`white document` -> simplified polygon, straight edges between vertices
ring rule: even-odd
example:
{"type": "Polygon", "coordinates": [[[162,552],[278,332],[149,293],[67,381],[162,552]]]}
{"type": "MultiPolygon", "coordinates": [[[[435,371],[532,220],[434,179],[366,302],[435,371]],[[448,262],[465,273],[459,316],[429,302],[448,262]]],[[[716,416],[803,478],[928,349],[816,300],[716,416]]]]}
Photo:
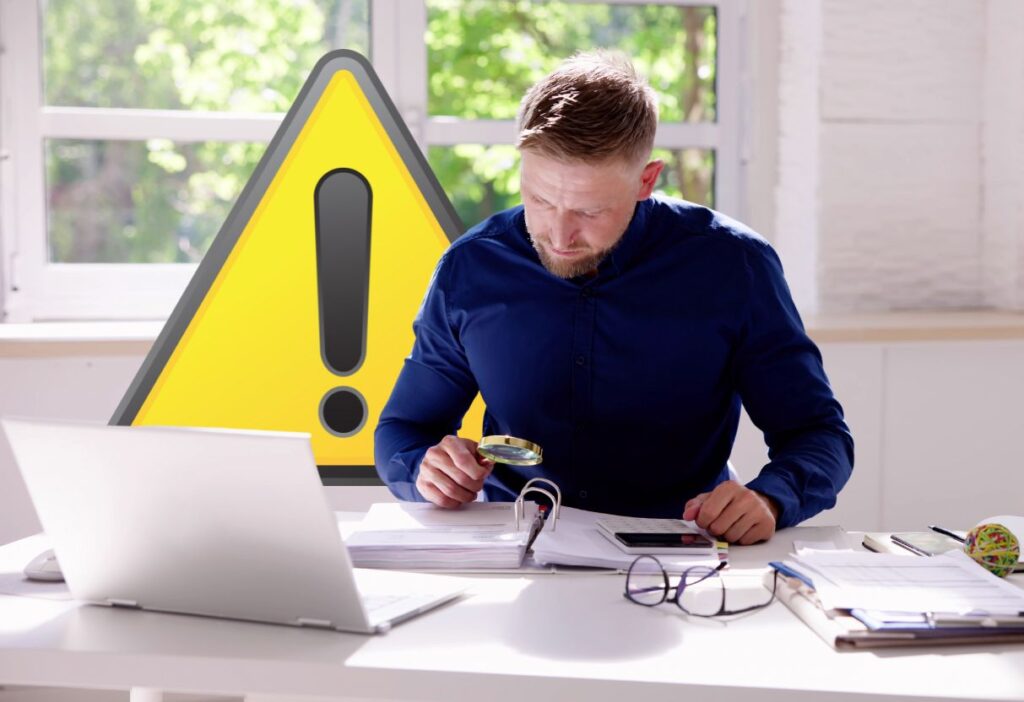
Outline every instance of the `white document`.
{"type": "Polygon", "coordinates": [[[990,573],[959,550],[929,557],[908,558],[901,555],[844,551],[822,551],[803,549],[786,563],[810,578],[824,609],[860,609],[899,612],[1016,614],[1024,610],[1024,590],[990,573]]]}
{"type": "MultiPolygon", "coordinates": [[[[597,524],[599,519],[613,517],[610,515],[562,506],[559,511],[559,518],[556,525],[552,525],[550,519],[533,543],[533,557],[538,563],[609,568],[626,570],[637,556],[625,553],[612,543],[601,533],[597,524]]],[[[677,572],[687,567],[698,565],[718,566],[719,560],[716,555],[657,555],[658,559],[668,571],[677,572]]]]}

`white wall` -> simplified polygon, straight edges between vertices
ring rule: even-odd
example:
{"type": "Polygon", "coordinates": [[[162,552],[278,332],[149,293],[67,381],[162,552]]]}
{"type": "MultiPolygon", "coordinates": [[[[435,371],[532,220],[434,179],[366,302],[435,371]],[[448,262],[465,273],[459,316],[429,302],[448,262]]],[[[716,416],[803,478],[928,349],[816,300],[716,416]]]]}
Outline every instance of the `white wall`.
{"type": "Polygon", "coordinates": [[[986,298],[994,304],[1007,308],[1024,309],[1024,169],[1024,40],[1024,4],[1017,0],[989,0],[986,31],[987,48],[984,72],[984,110],[986,118],[982,132],[985,187],[984,191],[983,218],[985,240],[983,266],[986,285],[986,298]]]}
{"type": "Polygon", "coordinates": [[[1020,310],[1024,228],[1019,205],[1024,179],[1020,158],[1024,131],[1024,109],[1021,104],[1024,70],[1019,39],[1024,25],[1024,3],[999,0],[783,0],[780,22],[778,244],[804,308],[828,312],[995,306],[1020,310]]]}

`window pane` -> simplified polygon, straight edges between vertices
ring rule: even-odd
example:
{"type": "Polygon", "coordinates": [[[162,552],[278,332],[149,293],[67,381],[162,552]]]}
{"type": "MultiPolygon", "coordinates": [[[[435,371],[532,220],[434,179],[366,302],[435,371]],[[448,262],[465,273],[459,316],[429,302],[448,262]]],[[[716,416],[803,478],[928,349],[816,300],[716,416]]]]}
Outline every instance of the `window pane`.
{"type": "Polygon", "coordinates": [[[665,167],[656,185],[655,192],[683,199],[709,207],[714,207],[714,193],[715,151],[692,148],[686,149],[655,149],[651,158],[664,160],[665,167]]]}
{"type": "Polygon", "coordinates": [[[211,3],[206,0],[42,0],[44,96],[46,105],[262,112],[287,111],[305,78],[320,57],[331,48],[352,48],[368,55],[368,0],[244,0],[228,3],[211,3]]]}
{"type": "MultiPolygon", "coordinates": [[[[428,155],[429,162],[467,228],[501,210],[520,204],[519,185],[519,153],[513,146],[485,146],[474,144],[429,147],[428,155]]],[[[666,165],[656,187],[656,192],[709,206],[713,205],[715,151],[692,149],[667,150],[656,149],[652,157],[664,160],[666,165]]]]}
{"type": "Polygon", "coordinates": [[[431,146],[428,151],[428,159],[431,166],[467,228],[497,212],[519,204],[519,152],[512,146],[483,146],[476,143],[452,146],[431,146]]]}
{"type": "Polygon", "coordinates": [[[600,47],[619,50],[631,57],[659,95],[662,122],[715,121],[716,27],[715,8],[702,6],[635,5],[565,2],[532,2],[505,0],[427,0],[428,20],[429,113],[433,115],[494,119],[513,119],[524,90],[576,51],[600,47]]]}
{"type": "Polygon", "coordinates": [[[46,140],[49,261],[74,263],[117,262],[197,262],[206,251],[266,148],[265,143],[219,142],[179,144],[157,138],[146,142],[61,140],[46,140]]]}

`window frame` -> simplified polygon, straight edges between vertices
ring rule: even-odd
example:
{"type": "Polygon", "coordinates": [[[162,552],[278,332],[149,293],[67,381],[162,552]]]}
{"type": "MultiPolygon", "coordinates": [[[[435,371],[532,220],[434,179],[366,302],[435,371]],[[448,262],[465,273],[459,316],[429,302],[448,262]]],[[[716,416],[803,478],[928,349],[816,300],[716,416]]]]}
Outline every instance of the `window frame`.
{"type": "MultiPolygon", "coordinates": [[[[58,263],[48,262],[44,141],[48,139],[142,140],[160,138],[182,143],[209,141],[249,141],[269,143],[283,119],[284,113],[240,113],[43,106],[42,83],[41,3],[36,0],[0,0],[0,285],[0,307],[3,321],[103,320],[166,319],[196,269],[196,264],[58,263]]],[[[654,146],[667,149],[698,148],[715,150],[715,207],[741,219],[744,215],[749,110],[740,102],[751,93],[745,66],[747,0],[611,0],[616,4],[714,6],[717,12],[716,123],[660,123],[654,146]]],[[[423,39],[427,24],[427,3],[404,0],[370,0],[370,60],[420,148],[461,144],[506,145],[514,142],[515,128],[512,120],[472,120],[428,115],[427,47],[423,39]]]]}

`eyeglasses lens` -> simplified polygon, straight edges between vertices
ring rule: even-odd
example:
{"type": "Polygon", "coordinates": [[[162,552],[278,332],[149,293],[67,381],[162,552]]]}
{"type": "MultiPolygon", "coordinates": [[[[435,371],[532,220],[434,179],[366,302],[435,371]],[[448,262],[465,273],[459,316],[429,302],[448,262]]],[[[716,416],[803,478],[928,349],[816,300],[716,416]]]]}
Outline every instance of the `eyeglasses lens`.
{"type": "Polygon", "coordinates": [[[656,605],[664,601],[666,594],[666,576],[659,562],[652,558],[644,556],[637,559],[630,568],[627,579],[627,595],[630,600],[639,604],[650,606],[656,605]]]}
{"type": "Polygon", "coordinates": [[[698,616],[713,616],[719,612],[723,605],[723,595],[724,591],[717,572],[713,568],[695,567],[686,570],[681,577],[679,604],[685,611],[698,616]]]}

